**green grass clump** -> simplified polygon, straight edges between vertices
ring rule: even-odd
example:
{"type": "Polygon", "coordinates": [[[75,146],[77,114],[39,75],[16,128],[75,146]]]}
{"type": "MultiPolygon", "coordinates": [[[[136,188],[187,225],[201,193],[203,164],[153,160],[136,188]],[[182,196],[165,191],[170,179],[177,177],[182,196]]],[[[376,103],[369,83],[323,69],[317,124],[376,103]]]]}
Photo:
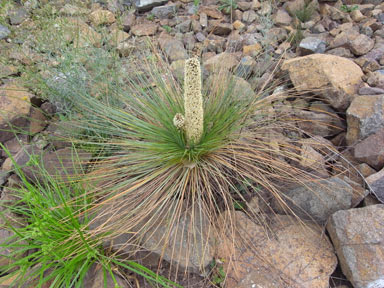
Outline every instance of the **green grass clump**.
{"type": "Polygon", "coordinates": [[[12,236],[7,239],[2,239],[0,246],[0,256],[9,258],[9,264],[0,268],[2,273],[14,278],[12,287],[20,287],[24,285],[31,287],[42,287],[47,284],[51,287],[83,287],[83,280],[92,266],[96,264],[101,266],[104,273],[104,278],[108,277],[119,287],[114,272],[117,268],[126,269],[144,277],[151,283],[157,284],[163,287],[174,287],[171,282],[140,265],[132,261],[121,260],[113,255],[107,255],[103,248],[103,235],[96,235],[87,228],[91,217],[87,212],[92,206],[92,200],[87,194],[82,183],[77,181],[64,181],[51,176],[34,160],[29,166],[33,165],[35,170],[44,176],[42,181],[31,183],[16,164],[16,172],[22,181],[18,187],[8,188],[7,192],[19,200],[14,203],[7,202],[2,204],[3,211],[1,215],[4,223],[3,228],[13,232],[12,236]],[[6,215],[15,215],[18,220],[18,226],[6,215]],[[8,254],[3,251],[10,251],[8,254]]]}

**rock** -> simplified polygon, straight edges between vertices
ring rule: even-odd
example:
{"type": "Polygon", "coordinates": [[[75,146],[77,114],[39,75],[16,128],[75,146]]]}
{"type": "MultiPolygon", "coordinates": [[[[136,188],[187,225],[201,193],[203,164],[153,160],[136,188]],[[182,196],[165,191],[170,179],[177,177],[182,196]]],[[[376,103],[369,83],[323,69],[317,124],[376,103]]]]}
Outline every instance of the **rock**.
{"type": "Polygon", "coordinates": [[[327,225],[327,229],[334,245],[338,256],[343,273],[355,288],[366,288],[383,287],[384,281],[384,225],[383,221],[384,217],[384,205],[380,204],[361,208],[352,209],[344,211],[339,211],[332,215],[327,225]]]}
{"type": "Polygon", "coordinates": [[[211,72],[218,72],[222,69],[227,70],[231,70],[234,68],[238,65],[238,61],[235,56],[231,53],[225,52],[218,54],[210,58],[203,63],[204,68],[208,71],[211,72]]]}
{"type": "Polygon", "coordinates": [[[9,36],[10,32],[11,33],[9,29],[6,26],[0,25],[0,40],[4,39],[9,36]]]}
{"type": "Polygon", "coordinates": [[[233,25],[234,29],[241,31],[243,31],[245,28],[246,27],[244,23],[243,24],[240,20],[236,20],[232,25],[233,25]]]}
{"type": "Polygon", "coordinates": [[[128,33],[132,26],[134,26],[136,22],[136,17],[134,13],[128,13],[127,15],[123,16],[122,20],[123,30],[128,33]]]}
{"type": "Polygon", "coordinates": [[[287,11],[291,16],[295,16],[295,13],[300,10],[302,10],[305,6],[305,1],[303,0],[295,0],[293,1],[289,1],[284,4],[285,8],[287,11]]]}
{"type": "Polygon", "coordinates": [[[136,36],[150,36],[155,35],[158,29],[158,25],[153,23],[146,23],[142,24],[139,24],[135,25],[132,27],[131,28],[132,33],[136,36]]]}
{"type": "Polygon", "coordinates": [[[272,10],[272,6],[270,2],[266,1],[264,1],[259,4],[261,4],[260,11],[259,9],[258,14],[263,15],[261,16],[266,16],[271,14],[272,10]]]}
{"type": "Polygon", "coordinates": [[[0,87],[0,143],[10,139],[14,137],[14,133],[20,129],[23,131],[28,129],[28,118],[30,111],[31,105],[30,101],[33,95],[28,92],[25,88],[16,84],[16,83],[11,82],[0,87]]]}
{"type": "Polygon", "coordinates": [[[365,87],[361,87],[358,92],[360,96],[361,95],[375,95],[384,94],[384,89],[373,87],[367,86],[363,86],[365,87]]]}
{"type": "Polygon", "coordinates": [[[251,8],[251,4],[250,2],[242,1],[238,1],[237,4],[238,9],[240,9],[242,11],[246,11],[250,9],[251,8]]]}
{"type": "Polygon", "coordinates": [[[316,93],[330,104],[333,108],[340,110],[346,109],[349,105],[354,94],[356,94],[358,87],[362,81],[363,73],[358,65],[345,58],[331,55],[319,54],[315,54],[287,60],[283,63],[282,69],[289,72],[289,76],[296,89],[300,92],[301,91],[316,90],[316,93]]]}
{"type": "Polygon", "coordinates": [[[246,24],[250,24],[253,23],[257,18],[257,16],[256,12],[252,10],[247,10],[249,11],[244,12],[242,18],[243,22],[248,23],[246,24]]]}
{"type": "Polygon", "coordinates": [[[59,10],[59,14],[61,15],[70,16],[76,16],[85,15],[89,13],[88,9],[83,8],[67,3],[59,10]]]}
{"type": "Polygon", "coordinates": [[[20,24],[29,17],[29,15],[28,11],[24,8],[20,8],[15,10],[10,11],[9,16],[10,21],[11,25],[18,25],[20,24]]]}
{"type": "Polygon", "coordinates": [[[272,224],[267,228],[272,230],[273,237],[266,236],[266,228],[253,222],[243,212],[237,211],[231,216],[223,216],[224,221],[232,221],[236,231],[233,235],[221,238],[221,242],[218,247],[218,259],[222,259],[226,278],[226,287],[247,288],[254,287],[273,288],[277,287],[306,288],[329,288],[329,278],[336,267],[337,260],[330,242],[322,231],[312,224],[303,225],[292,217],[286,216],[274,216],[272,224]]]}
{"type": "Polygon", "coordinates": [[[0,64],[0,79],[3,78],[7,78],[5,77],[10,76],[16,74],[17,74],[18,70],[15,66],[10,65],[6,65],[0,64]]]}
{"type": "Polygon", "coordinates": [[[130,35],[127,33],[121,30],[117,29],[117,26],[116,28],[110,31],[109,45],[116,46],[120,43],[129,39],[130,35]]]}
{"type": "Polygon", "coordinates": [[[300,42],[299,47],[302,56],[303,55],[307,55],[315,53],[323,53],[325,52],[327,43],[321,39],[320,38],[312,37],[306,37],[300,42]]]}
{"type": "Polygon", "coordinates": [[[364,162],[368,164],[377,170],[380,170],[384,165],[384,127],[380,129],[375,133],[371,135],[362,141],[356,144],[354,148],[354,155],[357,160],[364,162]]]}
{"type": "Polygon", "coordinates": [[[262,50],[262,46],[258,43],[251,45],[244,45],[243,48],[243,54],[246,56],[253,56],[253,57],[259,54],[262,50]]]}
{"type": "Polygon", "coordinates": [[[116,20],[114,14],[107,10],[99,9],[95,11],[94,11],[89,15],[89,19],[93,25],[97,26],[101,25],[110,24],[114,23],[116,20]]]}
{"type": "Polygon", "coordinates": [[[171,5],[160,6],[154,7],[151,12],[154,16],[161,19],[172,18],[172,17],[178,10],[178,6],[175,4],[169,4],[171,5]]]}
{"type": "Polygon", "coordinates": [[[122,288],[126,288],[130,287],[124,279],[120,276],[114,273],[113,277],[115,278],[115,282],[112,278],[108,271],[104,271],[103,267],[99,264],[93,264],[89,269],[83,280],[82,287],[93,288],[113,288],[117,287],[122,288]]]}
{"type": "Polygon", "coordinates": [[[205,35],[203,33],[199,32],[195,34],[197,41],[202,42],[206,39],[205,35]]]}
{"type": "Polygon", "coordinates": [[[338,56],[340,57],[351,58],[355,56],[350,52],[350,50],[343,47],[339,47],[327,51],[327,54],[332,55],[338,56]]]}
{"type": "Polygon", "coordinates": [[[384,126],[384,95],[370,95],[368,96],[359,96],[355,97],[350,106],[346,112],[347,118],[347,126],[348,126],[346,138],[348,145],[351,145],[360,140],[374,133],[384,126]]]}
{"type": "Polygon", "coordinates": [[[247,79],[253,72],[256,66],[256,61],[250,56],[244,56],[240,61],[235,74],[239,76],[240,77],[247,79]]]}
{"type": "Polygon", "coordinates": [[[181,41],[174,38],[169,37],[165,37],[163,38],[159,38],[159,43],[161,48],[165,53],[169,59],[171,61],[175,61],[179,60],[188,59],[188,54],[182,42],[181,41]]]}
{"type": "Polygon", "coordinates": [[[322,177],[329,177],[328,170],[327,172],[324,156],[318,152],[310,145],[303,144],[301,148],[300,149],[300,160],[299,162],[300,166],[304,167],[313,171],[313,173],[322,177]]]}
{"type": "Polygon", "coordinates": [[[360,35],[350,42],[350,49],[354,54],[359,56],[367,53],[371,50],[373,49],[375,41],[363,34],[360,34],[360,35]]]}
{"type": "Polygon", "coordinates": [[[318,135],[324,137],[333,136],[345,130],[345,125],[343,121],[334,113],[330,113],[326,111],[322,112],[323,111],[307,111],[299,109],[299,110],[295,112],[296,117],[298,121],[297,125],[306,132],[311,135],[318,135]]]}
{"type": "Polygon", "coordinates": [[[192,21],[189,19],[188,19],[184,21],[175,26],[176,30],[181,33],[186,33],[190,31],[191,31],[191,27],[192,21]]]}
{"type": "MultiPolygon", "coordinates": [[[[206,6],[201,6],[199,9],[200,19],[202,16],[202,14],[206,14],[205,15],[215,19],[219,19],[223,18],[223,16],[222,12],[217,9],[216,7],[206,6]]],[[[201,24],[203,27],[205,26],[201,23],[201,24]]]]}
{"type": "Polygon", "coordinates": [[[43,131],[47,124],[47,118],[41,110],[37,108],[33,107],[32,108],[30,114],[30,119],[29,117],[30,122],[29,131],[29,135],[34,135],[42,131],[43,131]]]}
{"type": "Polygon", "coordinates": [[[384,89],[384,73],[381,71],[384,71],[384,70],[376,70],[378,71],[368,73],[368,78],[366,82],[371,86],[378,87],[376,88],[384,89]]]}
{"type": "Polygon", "coordinates": [[[203,13],[200,13],[200,17],[199,22],[203,28],[207,27],[208,25],[208,18],[207,14],[203,13]]]}
{"type": "Polygon", "coordinates": [[[213,33],[213,34],[222,36],[229,35],[232,31],[232,25],[228,23],[221,23],[221,21],[219,20],[210,20],[208,21],[208,25],[207,32],[209,33],[213,33]]]}
{"type": "Polygon", "coordinates": [[[366,17],[362,14],[360,10],[355,10],[350,13],[350,14],[353,21],[358,22],[359,22],[365,19],[366,17]]]}
{"type": "Polygon", "coordinates": [[[142,242],[142,246],[147,250],[162,256],[163,259],[170,262],[184,272],[185,270],[195,272],[204,271],[205,269],[213,259],[214,249],[213,245],[215,240],[213,233],[213,229],[210,225],[209,218],[198,211],[192,212],[186,209],[176,222],[172,222],[172,228],[166,217],[159,217],[159,223],[154,224],[144,236],[142,242]]]}
{"type": "Polygon", "coordinates": [[[165,0],[136,0],[135,2],[135,6],[137,10],[137,11],[142,12],[148,11],[152,9],[154,7],[163,5],[167,3],[169,1],[165,0]]]}
{"type": "Polygon", "coordinates": [[[367,183],[369,184],[371,189],[373,190],[374,194],[381,203],[384,203],[384,168],[378,172],[374,174],[373,174],[366,178],[367,183]]]}
{"type": "Polygon", "coordinates": [[[53,177],[58,177],[67,181],[70,179],[77,179],[84,172],[92,157],[91,153],[80,150],[73,150],[71,147],[60,149],[56,151],[41,152],[33,147],[28,149],[35,149],[30,153],[23,153],[27,155],[22,159],[29,159],[26,163],[30,162],[30,164],[21,168],[26,177],[32,181],[43,181],[44,175],[34,166],[33,161],[37,162],[45,169],[47,174],[53,177]],[[32,157],[28,156],[35,155],[32,157]]]}
{"type": "Polygon", "coordinates": [[[274,21],[275,25],[282,25],[286,26],[290,25],[292,21],[292,17],[284,10],[283,9],[279,9],[274,16],[274,21]]]}
{"type": "MultiPolygon", "coordinates": [[[[353,188],[346,182],[338,177],[332,177],[330,178],[324,179],[307,183],[304,185],[290,189],[287,188],[283,195],[284,200],[292,211],[298,216],[303,219],[314,220],[322,224],[325,223],[332,214],[337,211],[351,208],[352,204],[353,188]]],[[[285,209],[282,207],[278,209],[285,209]]]]}
{"type": "Polygon", "coordinates": [[[65,32],[63,37],[67,38],[68,41],[73,41],[76,48],[81,48],[88,47],[90,44],[96,47],[101,47],[101,35],[98,33],[83,21],[81,19],[77,18],[68,17],[66,20],[69,24],[68,28],[68,32],[65,32]]]}

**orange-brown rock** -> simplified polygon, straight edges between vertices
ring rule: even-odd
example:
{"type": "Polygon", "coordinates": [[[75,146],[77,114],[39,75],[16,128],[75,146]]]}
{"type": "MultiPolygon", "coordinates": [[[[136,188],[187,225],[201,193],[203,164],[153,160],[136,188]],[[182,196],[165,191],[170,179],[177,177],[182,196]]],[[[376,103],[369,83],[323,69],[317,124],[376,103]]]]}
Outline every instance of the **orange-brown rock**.
{"type": "Polygon", "coordinates": [[[297,90],[301,92],[308,91],[314,91],[325,100],[333,107],[339,110],[343,110],[347,108],[362,81],[363,72],[360,67],[350,60],[345,58],[332,55],[318,54],[313,54],[288,60],[283,63],[282,69],[288,71],[291,80],[297,90]]]}

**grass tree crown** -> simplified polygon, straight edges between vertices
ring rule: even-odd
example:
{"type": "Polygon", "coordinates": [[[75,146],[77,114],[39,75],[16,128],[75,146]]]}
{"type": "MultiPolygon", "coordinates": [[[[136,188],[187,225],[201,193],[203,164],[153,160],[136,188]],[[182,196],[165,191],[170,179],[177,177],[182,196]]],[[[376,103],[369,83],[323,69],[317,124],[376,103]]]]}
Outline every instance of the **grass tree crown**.
{"type": "Polygon", "coordinates": [[[184,97],[185,119],[185,130],[188,143],[195,143],[199,142],[202,136],[203,132],[204,115],[202,94],[201,89],[201,74],[200,63],[197,58],[191,58],[186,61],[185,65],[184,92],[184,97]]]}

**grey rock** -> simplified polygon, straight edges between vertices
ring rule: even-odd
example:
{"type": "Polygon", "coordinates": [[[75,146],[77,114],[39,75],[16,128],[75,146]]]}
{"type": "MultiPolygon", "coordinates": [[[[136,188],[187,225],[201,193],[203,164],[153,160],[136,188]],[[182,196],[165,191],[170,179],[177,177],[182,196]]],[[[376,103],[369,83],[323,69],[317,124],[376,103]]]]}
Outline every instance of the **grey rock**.
{"type": "Polygon", "coordinates": [[[154,7],[163,5],[167,3],[169,1],[165,0],[136,0],[135,5],[136,8],[139,12],[143,12],[151,10],[154,7]]]}
{"type": "Polygon", "coordinates": [[[200,32],[197,32],[199,33],[195,33],[197,34],[195,35],[197,40],[200,42],[203,42],[206,38],[204,34],[200,32]]]}
{"type": "Polygon", "coordinates": [[[5,38],[8,37],[11,32],[7,27],[0,24],[0,40],[5,38]]]}
{"type": "Polygon", "coordinates": [[[171,62],[172,61],[186,59],[188,58],[188,54],[182,42],[179,40],[172,38],[168,38],[164,39],[158,40],[161,48],[165,53],[171,62]]]}
{"type": "Polygon", "coordinates": [[[377,132],[371,135],[362,141],[356,144],[354,148],[354,157],[358,160],[368,164],[377,170],[380,170],[384,165],[384,128],[377,130],[377,132]]]}
{"type": "Polygon", "coordinates": [[[18,25],[20,24],[29,17],[29,15],[28,11],[24,8],[19,8],[19,9],[11,11],[9,15],[11,25],[18,25]]]}
{"type": "Polygon", "coordinates": [[[172,5],[158,6],[153,8],[151,12],[154,16],[161,19],[170,18],[177,12],[178,8],[179,7],[175,4],[170,4],[172,5]]]}
{"type": "Polygon", "coordinates": [[[182,33],[186,33],[190,31],[191,31],[191,25],[192,21],[189,19],[187,20],[186,20],[175,26],[175,27],[177,31],[182,33]]]}
{"type": "Polygon", "coordinates": [[[321,223],[325,223],[331,215],[337,211],[351,208],[352,205],[353,189],[347,182],[337,177],[333,177],[308,183],[304,186],[297,187],[284,192],[284,199],[295,214],[304,219],[312,219],[321,223]]]}
{"type": "Polygon", "coordinates": [[[350,50],[343,47],[339,47],[327,51],[327,54],[333,55],[341,57],[350,58],[354,57],[354,56],[350,51],[350,50]]]}
{"type": "Polygon", "coordinates": [[[213,34],[223,36],[229,35],[232,31],[233,26],[229,23],[221,23],[221,21],[215,20],[210,20],[208,26],[207,32],[210,33],[212,32],[213,34]]]}
{"type": "Polygon", "coordinates": [[[360,34],[360,35],[350,42],[350,50],[356,55],[363,55],[367,53],[371,50],[373,49],[375,42],[369,37],[363,34],[360,34]]]}
{"type": "Polygon", "coordinates": [[[377,199],[383,203],[384,203],[384,168],[378,172],[367,177],[366,180],[373,192],[377,198],[377,199]]]}
{"type": "Polygon", "coordinates": [[[379,88],[375,87],[374,87],[364,86],[366,87],[361,87],[358,92],[361,95],[375,95],[384,94],[384,89],[379,88]]]}
{"type": "Polygon", "coordinates": [[[250,56],[244,56],[240,61],[239,65],[237,67],[235,74],[238,75],[238,76],[246,79],[247,78],[252,74],[256,66],[256,61],[250,56]]]}
{"type": "Polygon", "coordinates": [[[319,38],[313,37],[306,37],[300,42],[299,47],[301,51],[302,55],[307,55],[315,53],[323,53],[325,52],[327,43],[323,40],[319,38]]]}
{"type": "Polygon", "coordinates": [[[242,18],[242,19],[245,23],[250,24],[256,20],[257,19],[257,15],[255,11],[251,10],[247,10],[249,11],[244,12],[242,18]]]}
{"type": "Polygon", "coordinates": [[[362,208],[352,209],[344,211],[339,211],[332,215],[327,225],[327,229],[336,250],[343,273],[355,288],[375,288],[384,287],[384,205],[378,204],[362,208]]]}

